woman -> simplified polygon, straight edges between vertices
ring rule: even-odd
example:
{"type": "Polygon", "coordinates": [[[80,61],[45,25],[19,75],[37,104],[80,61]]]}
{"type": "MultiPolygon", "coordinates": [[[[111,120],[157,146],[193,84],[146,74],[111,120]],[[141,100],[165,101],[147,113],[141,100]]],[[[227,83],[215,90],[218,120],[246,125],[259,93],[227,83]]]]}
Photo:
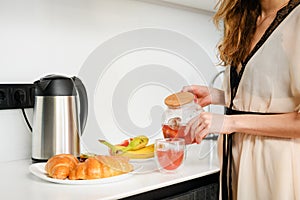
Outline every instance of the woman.
{"type": "Polygon", "coordinates": [[[300,0],[219,0],[219,8],[214,18],[217,25],[222,20],[224,25],[224,35],[219,47],[219,52],[222,63],[226,68],[224,76],[224,91],[202,86],[186,86],[182,90],[193,92],[197,98],[198,103],[202,106],[211,104],[226,105],[226,115],[204,112],[190,121],[186,130],[195,135],[198,143],[209,133],[221,133],[219,149],[222,154],[221,159],[221,169],[220,194],[222,199],[257,200],[289,200],[300,199],[300,4],[300,0]]]}

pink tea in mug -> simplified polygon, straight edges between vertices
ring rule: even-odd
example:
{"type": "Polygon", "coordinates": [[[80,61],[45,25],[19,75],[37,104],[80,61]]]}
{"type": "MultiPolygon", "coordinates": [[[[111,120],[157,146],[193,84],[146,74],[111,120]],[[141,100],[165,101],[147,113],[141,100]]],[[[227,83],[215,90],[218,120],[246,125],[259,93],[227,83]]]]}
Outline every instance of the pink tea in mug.
{"type": "Polygon", "coordinates": [[[155,158],[158,168],[161,172],[174,172],[182,166],[184,162],[185,156],[185,143],[184,139],[180,138],[164,138],[162,139],[157,139],[155,143],[155,158]]]}
{"type": "Polygon", "coordinates": [[[178,168],[182,163],[184,158],[184,150],[158,150],[157,153],[157,159],[159,163],[160,166],[167,170],[174,170],[178,168]]]}

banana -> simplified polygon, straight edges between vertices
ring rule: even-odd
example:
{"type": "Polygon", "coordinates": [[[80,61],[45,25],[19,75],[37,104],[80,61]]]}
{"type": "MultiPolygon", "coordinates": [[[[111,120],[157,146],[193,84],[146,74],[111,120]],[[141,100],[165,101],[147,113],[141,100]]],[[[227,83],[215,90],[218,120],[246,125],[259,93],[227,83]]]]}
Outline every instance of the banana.
{"type": "Polygon", "coordinates": [[[142,136],[137,136],[133,138],[133,139],[128,145],[128,146],[123,149],[122,150],[124,154],[126,151],[133,150],[138,150],[143,148],[147,145],[149,140],[148,137],[141,135],[142,136]]]}
{"type": "Polygon", "coordinates": [[[132,150],[132,151],[141,149],[145,147],[148,143],[149,140],[148,137],[142,135],[140,136],[134,137],[132,141],[125,147],[121,149],[120,148],[116,148],[116,145],[111,144],[108,142],[104,140],[100,140],[98,141],[107,146],[112,150],[113,154],[121,154],[132,150]]]}
{"type": "MultiPolygon", "coordinates": [[[[130,150],[123,153],[120,155],[133,159],[145,159],[154,157],[154,144],[150,144],[152,145],[149,145],[145,147],[138,150],[130,150]]],[[[118,148],[122,149],[125,147],[123,146],[115,146],[118,148]]]]}
{"type": "Polygon", "coordinates": [[[110,153],[113,155],[120,155],[128,157],[134,159],[142,159],[154,157],[154,144],[148,145],[147,147],[147,145],[149,141],[148,137],[142,135],[140,136],[134,137],[132,141],[127,145],[129,146],[114,145],[104,140],[99,140],[99,142],[109,147],[110,149],[110,153]]]}
{"type": "Polygon", "coordinates": [[[122,147],[124,146],[120,146],[114,145],[104,140],[99,139],[98,141],[103,144],[110,148],[110,151],[112,155],[122,154],[123,152],[121,147],[122,147]]]}

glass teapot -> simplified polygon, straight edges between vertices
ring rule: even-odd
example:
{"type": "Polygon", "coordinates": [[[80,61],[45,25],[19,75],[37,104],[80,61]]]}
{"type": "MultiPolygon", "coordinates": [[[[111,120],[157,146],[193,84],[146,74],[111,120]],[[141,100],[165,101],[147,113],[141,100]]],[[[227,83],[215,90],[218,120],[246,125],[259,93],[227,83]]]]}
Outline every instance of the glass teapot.
{"type": "Polygon", "coordinates": [[[201,106],[194,102],[194,94],[187,92],[180,92],[171,95],[165,98],[164,102],[167,108],[163,114],[162,119],[162,131],[165,138],[184,138],[186,144],[190,144],[194,142],[194,137],[189,132],[185,133],[186,124],[193,118],[200,114],[203,110],[201,106]]]}

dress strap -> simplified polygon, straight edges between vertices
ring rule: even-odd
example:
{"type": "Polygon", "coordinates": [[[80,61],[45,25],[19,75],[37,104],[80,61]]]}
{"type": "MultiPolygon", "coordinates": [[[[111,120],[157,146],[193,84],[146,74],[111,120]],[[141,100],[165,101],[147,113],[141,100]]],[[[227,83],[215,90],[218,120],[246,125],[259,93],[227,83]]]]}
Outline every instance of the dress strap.
{"type": "MultiPolygon", "coordinates": [[[[234,133],[230,133],[232,134],[224,134],[223,137],[223,147],[222,170],[221,174],[222,174],[221,180],[222,188],[222,200],[231,200],[232,198],[232,192],[231,177],[232,169],[231,171],[232,153],[232,138],[234,133]]],[[[232,114],[233,101],[236,95],[240,81],[244,72],[246,65],[245,63],[242,63],[242,67],[239,73],[237,73],[236,68],[237,67],[230,67],[230,75],[231,97],[230,107],[225,109],[225,114],[229,115],[232,114]]]]}

